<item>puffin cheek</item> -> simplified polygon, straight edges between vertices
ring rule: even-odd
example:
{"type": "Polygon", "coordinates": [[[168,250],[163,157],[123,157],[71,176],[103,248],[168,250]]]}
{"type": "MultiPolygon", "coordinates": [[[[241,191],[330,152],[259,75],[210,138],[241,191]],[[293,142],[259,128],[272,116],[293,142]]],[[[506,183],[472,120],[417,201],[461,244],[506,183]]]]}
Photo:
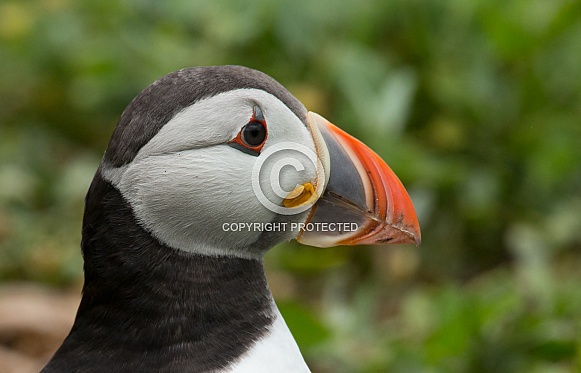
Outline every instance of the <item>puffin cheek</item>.
{"type": "Polygon", "coordinates": [[[244,157],[232,158],[231,151],[236,151],[228,147],[216,147],[212,148],[190,150],[178,154],[150,157],[130,166],[125,173],[119,187],[123,195],[130,204],[138,220],[143,227],[162,242],[172,247],[189,251],[197,245],[206,247],[234,247],[238,245],[248,245],[258,238],[259,232],[245,232],[225,231],[224,226],[230,227],[232,223],[243,223],[266,222],[272,219],[273,214],[258,203],[252,191],[251,178],[252,162],[245,161],[244,157]]]}

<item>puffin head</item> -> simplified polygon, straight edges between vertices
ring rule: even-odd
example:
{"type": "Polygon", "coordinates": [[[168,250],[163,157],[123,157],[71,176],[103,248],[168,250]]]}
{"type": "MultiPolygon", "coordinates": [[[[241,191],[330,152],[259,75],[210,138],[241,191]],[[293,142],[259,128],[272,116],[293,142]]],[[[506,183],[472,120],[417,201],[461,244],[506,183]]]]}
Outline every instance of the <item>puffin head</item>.
{"type": "Polygon", "coordinates": [[[123,113],[101,163],[99,174],[119,191],[131,208],[138,223],[158,241],[176,250],[207,255],[227,255],[245,258],[259,258],[275,244],[295,238],[308,245],[323,247],[339,245],[408,243],[420,243],[420,230],[411,200],[401,183],[385,162],[367,147],[320,116],[307,110],[291,93],[270,77],[258,71],[238,66],[188,68],[170,73],[148,87],[132,101],[123,113]]]}

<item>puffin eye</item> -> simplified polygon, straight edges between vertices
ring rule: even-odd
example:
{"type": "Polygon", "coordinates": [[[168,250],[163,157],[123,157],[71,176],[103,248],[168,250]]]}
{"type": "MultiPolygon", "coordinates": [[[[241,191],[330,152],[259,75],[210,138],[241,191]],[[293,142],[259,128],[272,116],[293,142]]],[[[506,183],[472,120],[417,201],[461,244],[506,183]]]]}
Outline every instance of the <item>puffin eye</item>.
{"type": "Polygon", "coordinates": [[[241,131],[241,138],[245,145],[251,147],[255,147],[261,145],[264,141],[266,137],[266,129],[263,123],[256,121],[252,121],[243,127],[241,131]]]}
{"type": "Polygon", "coordinates": [[[235,138],[227,144],[232,147],[250,155],[258,156],[266,140],[268,133],[265,119],[262,110],[257,105],[253,109],[253,114],[249,121],[240,131],[235,138]]]}

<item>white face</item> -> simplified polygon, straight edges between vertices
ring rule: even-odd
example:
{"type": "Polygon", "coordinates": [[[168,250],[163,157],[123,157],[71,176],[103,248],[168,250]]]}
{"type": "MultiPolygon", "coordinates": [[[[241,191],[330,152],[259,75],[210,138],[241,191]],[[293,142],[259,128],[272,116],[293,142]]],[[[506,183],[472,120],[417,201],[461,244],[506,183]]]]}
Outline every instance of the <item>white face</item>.
{"type": "MultiPolygon", "coordinates": [[[[252,183],[253,167],[259,158],[228,145],[251,119],[256,105],[261,109],[266,123],[267,135],[262,151],[284,142],[294,142],[306,147],[319,156],[326,158],[326,150],[321,152],[322,137],[315,126],[308,128],[286,105],[274,96],[264,91],[255,89],[240,89],[221,94],[199,101],[175,115],[139,152],[132,162],[122,167],[103,169],[103,176],[119,189],[123,196],[130,204],[140,224],[155,237],[168,246],[185,251],[217,255],[235,255],[241,257],[260,257],[264,252],[252,250],[262,232],[254,229],[232,232],[225,224],[237,223],[304,222],[309,211],[293,215],[278,215],[265,207],[254,193],[252,183]]],[[[308,166],[300,172],[286,166],[280,174],[280,183],[283,190],[290,191],[297,185],[310,182],[321,191],[324,187],[325,177],[321,170],[308,166]]],[[[291,231],[290,226],[285,231],[277,232],[276,242],[295,238],[299,231],[291,231]]],[[[270,201],[281,204],[282,199],[269,189],[263,191],[270,201]]],[[[260,173],[261,180],[270,177],[268,173],[260,173]]],[[[323,163],[328,165],[328,159],[321,159],[323,163]]]]}

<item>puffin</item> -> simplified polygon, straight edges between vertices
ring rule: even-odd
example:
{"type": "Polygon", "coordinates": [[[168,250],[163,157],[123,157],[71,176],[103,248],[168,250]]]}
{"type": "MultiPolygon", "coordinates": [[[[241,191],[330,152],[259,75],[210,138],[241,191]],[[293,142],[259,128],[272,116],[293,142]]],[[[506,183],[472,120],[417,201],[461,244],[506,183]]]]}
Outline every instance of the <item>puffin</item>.
{"type": "Polygon", "coordinates": [[[154,82],[131,101],[122,114],[86,195],[81,244],[84,266],[82,297],[71,331],[41,372],[208,372],[217,373],[306,372],[310,371],[272,296],[265,275],[263,259],[266,252],[279,243],[295,239],[302,244],[318,247],[383,244],[419,244],[421,239],[419,224],[411,199],[397,176],[375,152],[319,115],[308,111],[297,98],[270,76],[250,68],[238,66],[209,66],[180,69],[154,82]]]}

